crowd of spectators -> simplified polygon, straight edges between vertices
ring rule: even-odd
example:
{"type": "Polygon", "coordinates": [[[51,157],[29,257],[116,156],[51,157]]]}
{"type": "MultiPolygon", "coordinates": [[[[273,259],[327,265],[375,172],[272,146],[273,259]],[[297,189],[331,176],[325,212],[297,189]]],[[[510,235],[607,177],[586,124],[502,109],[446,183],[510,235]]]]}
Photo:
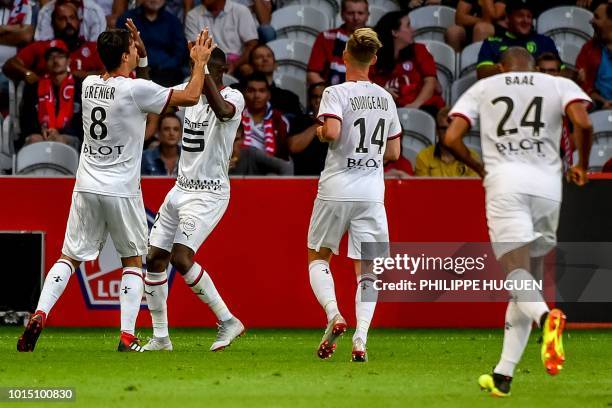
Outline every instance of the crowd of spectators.
{"type": "MultiPolygon", "coordinates": [[[[283,5],[281,0],[0,0],[0,62],[2,69],[0,76],[1,112],[7,115],[8,81],[25,82],[20,111],[20,133],[16,138],[16,147],[44,140],[58,141],[79,148],[83,137],[80,121],[80,83],[85,76],[101,72],[103,67],[96,50],[96,37],[108,27],[123,27],[128,18],[134,21],[147,48],[151,80],[165,86],[172,86],[184,82],[189,72],[187,42],[192,41],[203,27],[208,26],[216,43],[228,56],[227,74],[238,79],[234,85],[244,93],[246,103],[232,164],[232,173],[250,175],[318,175],[324,166],[327,147],[315,137],[316,115],[324,87],[344,82],[346,69],[341,56],[346,42],[353,31],[366,25],[370,16],[368,0],[342,0],[340,4],[340,26],[318,34],[314,42],[303,81],[307,102],[303,107],[297,94],[278,86],[275,77],[278,65],[272,48],[266,44],[278,36],[271,24],[272,10],[283,5]]],[[[439,85],[436,61],[424,44],[416,41],[409,12],[419,7],[442,5],[456,8],[455,24],[447,28],[444,41],[459,53],[467,44],[482,41],[476,71],[479,79],[498,73],[498,62],[503,51],[512,46],[525,47],[537,60],[540,71],[555,75],[565,75],[577,81],[595,100],[595,109],[612,109],[612,1],[605,0],[397,0],[401,10],[386,13],[374,26],[383,45],[370,75],[372,81],[384,87],[393,97],[398,108],[422,109],[436,119],[438,134],[447,126],[448,92],[439,85]],[[581,49],[574,70],[563,65],[555,41],[534,31],[534,21],[543,10],[562,5],[589,8],[594,14],[592,22],[595,34],[581,49]]],[[[150,118],[142,167],[145,175],[175,175],[180,154],[181,119],[172,113],[150,118]]],[[[459,163],[438,142],[422,150],[413,164],[404,158],[385,167],[388,177],[425,176],[469,176],[473,174],[459,163]]],[[[571,139],[565,135],[562,155],[571,157],[571,139]]]]}

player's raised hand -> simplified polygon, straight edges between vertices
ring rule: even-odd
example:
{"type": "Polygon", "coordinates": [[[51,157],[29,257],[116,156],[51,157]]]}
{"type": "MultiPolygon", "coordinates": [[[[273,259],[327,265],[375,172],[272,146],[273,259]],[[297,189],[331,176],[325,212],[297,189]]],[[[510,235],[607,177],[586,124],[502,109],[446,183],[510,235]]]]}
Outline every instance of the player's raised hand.
{"type": "Polygon", "coordinates": [[[588,181],[588,175],[586,170],[582,166],[575,165],[568,170],[566,174],[567,181],[575,184],[578,186],[584,186],[588,181]]]}
{"type": "Polygon", "coordinates": [[[141,58],[145,58],[147,55],[145,46],[140,36],[140,34],[132,19],[128,18],[126,22],[126,28],[130,31],[131,37],[134,42],[138,52],[138,56],[141,58]]]}
{"type": "Polygon", "coordinates": [[[212,51],[216,46],[213,42],[212,38],[209,34],[208,28],[205,28],[198,36],[193,44],[190,49],[190,57],[194,63],[200,63],[207,64],[210,58],[212,51]]]}

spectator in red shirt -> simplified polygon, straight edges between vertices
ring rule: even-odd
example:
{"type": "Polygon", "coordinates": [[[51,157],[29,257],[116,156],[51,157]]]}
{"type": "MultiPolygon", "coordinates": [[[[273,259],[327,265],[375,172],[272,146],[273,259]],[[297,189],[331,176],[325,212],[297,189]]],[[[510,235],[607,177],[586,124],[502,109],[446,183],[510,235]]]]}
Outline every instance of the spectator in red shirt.
{"type": "Polygon", "coordinates": [[[81,92],[80,82],[73,77],[68,70],[68,52],[64,49],[52,47],[47,49],[44,55],[47,63],[48,73],[41,77],[37,84],[29,84],[25,87],[24,91],[20,117],[22,136],[17,142],[18,146],[47,140],[68,144],[78,150],[83,133],[80,108],[80,103],[75,103],[76,100],[80,102],[81,92]]]}
{"type": "Polygon", "coordinates": [[[287,138],[289,123],[282,113],[271,106],[270,101],[271,97],[270,88],[266,76],[260,73],[255,73],[246,80],[244,95],[245,99],[245,108],[242,114],[242,145],[240,151],[240,156],[233,173],[247,175],[265,175],[269,174],[288,175],[293,175],[293,164],[290,159],[287,138]]]}
{"type": "Polygon", "coordinates": [[[329,85],[336,85],[345,81],[345,77],[346,69],[342,58],[342,54],[349,37],[355,30],[365,27],[369,16],[369,9],[367,0],[341,0],[341,16],[344,24],[338,28],[321,32],[317,37],[313,46],[308,65],[307,80],[308,85],[323,82],[329,85]]]}
{"type": "Polygon", "coordinates": [[[410,25],[410,19],[406,11],[397,11],[385,14],[377,24],[375,29],[383,45],[378,54],[378,58],[371,76],[374,82],[384,87],[393,96],[397,106],[402,107],[421,109],[435,117],[439,109],[446,105],[438,88],[436,65],[434,59],[423,44],[415,43],[413,37],[413,31],[410,25]]]}
{"type": "Polygon", "coordinates": [[[27,46],[18,52],[16,56],[8,60],[3,68],[3,72],[10,78],[16,81],[24,80],[30,84],[36,83],[40,77],[47,72],[46,62],[44,56],[47,49],[54,47],[68,50],[70,59],[70,71],[75,78],[81,79],[92,73],[103,70],[103,65],[98,56],[96,43],[83,41],[79,36],[79,28],[80,24],[77,14],[77,8],[73,5],[69,3],[58,5],[53,12],[53,27],[56,39],[45,41],[37,41],[27,46]]]}
{"type": "Polygon", "coordinates": [[[612,76],[611,62],[612,58],[612,4],[607,1],[599,1],[594,6],[594,16],[591,22],[595,33],[593,38],[584,44],[577,58],[576,65],[579,72],[580,84],[585,91],[592,99],[598,109],[612,109],[612,93],[609,81],[612,76]],[[607,62],[602,68],[602,62],[605,57],[607,62]]]}

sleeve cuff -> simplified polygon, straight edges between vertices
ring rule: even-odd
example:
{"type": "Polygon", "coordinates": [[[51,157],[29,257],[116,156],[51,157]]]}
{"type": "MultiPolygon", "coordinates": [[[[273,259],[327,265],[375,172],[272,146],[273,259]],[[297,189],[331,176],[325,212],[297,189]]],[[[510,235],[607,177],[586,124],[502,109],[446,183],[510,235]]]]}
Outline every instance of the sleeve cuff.
{"type": "Polygon", "coordinates": [[[473,126],[472,120],[466,115],[458,112],[452,112],[449,116],[449,118],[459,117],[465,120],[468,124],[471,129],[473,126]]]}

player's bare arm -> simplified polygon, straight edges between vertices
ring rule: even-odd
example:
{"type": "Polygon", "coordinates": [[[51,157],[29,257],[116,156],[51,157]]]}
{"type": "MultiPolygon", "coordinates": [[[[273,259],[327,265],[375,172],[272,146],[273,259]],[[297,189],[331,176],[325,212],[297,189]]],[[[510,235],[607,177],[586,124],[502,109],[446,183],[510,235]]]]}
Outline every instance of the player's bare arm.
{"type": "Polygon", "coordinates": [[[383,159],[385,162],[390,161],[395,161],[399,159],[401,151],[401,141],[400,143],[401,138],[397,137],[387,141],[386,147],[384,152],[383,159]]]}
{"type": "Polygon", "coordinates": [[[325,143],[334,142],[340,137],[341,133],[342,122],[339,119],[331,117],[325,117],[323,125],[317,128],[316,133],[317,136],[320,141],[325,143]]]}
{"type": "Polygon", "coordinates": [[[470,125],[466,119],[462,117],[456,116],[453,119],[442,141],[442,142],[453,154],[456,158],[464,163],[478,173],[481,178],[484,178],[485,174],[484,165],[473,157],[471,153],[463,141],[463,137],[469,130],[470,125]]]}
{"type": "Polygon", "coordinates": [[[209,35],[207,27],[198,36],[190,50],[190,55],[193,65],[191,78],[184,90],[175,90],[172,94],[169,104],[171,106],[193,106],[199,102],[204,82],[204,69],[210,58],[211,52],[216,46],[209,35]]]}
{"type": "Polygon", "coordinates": [[[588,180],[587,171],[589,162],[589,158],[592,141],[593,129],[585,104],[581,102],[574,102],[567,106],[566,112],[574,127],[574,131],[572,136],[579,153],[579,160],[578,164],[573,166],[568,170],[567,175],[568,181],[580,186],[584,185],[588,180]]]}
{"type": "Polygon", "coordinates": [[[140,61],[147,58],[147,54],[145,46],[140,36],[140,33],[130,17],[126,22],[126,28],[130,31],[131,37],[137,49],[139,60],[139,65],[136,69],[136,74],[138,78],[146,79],[150,79],[149,74],[149,70],[148,66],[140,67],[140,61]]]}

